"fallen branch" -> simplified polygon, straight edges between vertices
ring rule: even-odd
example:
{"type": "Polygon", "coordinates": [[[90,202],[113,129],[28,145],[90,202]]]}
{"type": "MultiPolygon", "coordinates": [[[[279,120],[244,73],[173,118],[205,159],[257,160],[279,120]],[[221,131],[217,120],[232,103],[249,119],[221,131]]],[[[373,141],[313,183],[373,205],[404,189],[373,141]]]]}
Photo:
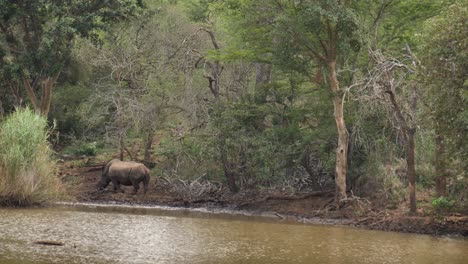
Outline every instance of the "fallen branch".
{"type": "Polygon", "coordinates": [[[190,201],[186,201],[193,204],[198,203],[205,203],[209,202],[218,203],[222,203],[224,202],[214,198],[208,198],[206,199],[199,199],[190,201]]]}
{"type": "Polygon", "coordinates": [[[360,219],[360,220],[353,222],[355,223],[352,223],[356,225],[367,221],[373,219],[372,217],[367,217],[363,219],[360,219]]]}
{"type": "Polygon", "coordinates": [[[88,167],[103,167],[108,163],[104,162],[102,163],[88,164],[85,165],[88,167]]]}
{"type": "Polygon", "coordinates": [[[32,243],[36,244],[47,245],[60,246],[64,246],[64,243],[63,242],[51,241],[45,240],[41,240],[39,241],[35,241],[32,243]]]}
{"type": "Polygon", "coordinates": [[[283,195],[277,195],[279,194],[274,195],[270,195],[260,200],[259,202],[270,200],[299,200],[306,199],[311,197],[320,196],[324,196],[329,194],[332,192],[328,192],[318,191],[317,192],[313,192],[305,194],[299,196],[283,195]]]}
{"type": "Polygon", "coordinates": [[[286,218],[284,217],[278,213],[274,212],[274,216],[275,215],[283,220],[286,218]]]}
{"type": "Polygon", "coordinates": [[[369,226],[374,226],[388,221],[389,220],[384,218],[383,220],[371,223],[369,226]]]}
{"type": "Polygon", "coordinates": [[[86,170],[86,172],[89,172],[101,170],[103,169],[103,166],[99,167],[93,167],[86,170]]]}
{"type": "Polygon", "coordinates": [[[331,205],[334,201],[334,198],[332,198],[330,199],[323,204],[320,208],[320,209],[315,212],[314,216],[318,216],[319,215],[325,210],[325,212],[329,211],[330,207],[329,209],[330,203],[331,205]]]}

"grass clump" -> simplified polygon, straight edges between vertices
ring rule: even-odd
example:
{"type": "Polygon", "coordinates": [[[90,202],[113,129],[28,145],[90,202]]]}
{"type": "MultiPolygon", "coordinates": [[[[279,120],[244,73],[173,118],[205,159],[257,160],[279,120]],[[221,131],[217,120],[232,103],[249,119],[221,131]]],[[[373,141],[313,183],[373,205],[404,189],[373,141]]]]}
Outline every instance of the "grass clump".
{"type": "Polygon", "coordinates": [[[436,212],[441,213],[445,213],[449,212],[453,210],[455,205],[455,201],[449,198],[444,196],[440,196],[432,201],[432,205],[436,212]]]}
{"type": "Polygon", "coordinates": [[[47,123],[46,119],[37,115],[31,109],[19,109],[3,121],[0,125],[0,204],[20,206],[43,203],[56,199],[62,194],[62,186],[60,181],[56,176],[56,166],[54,162],[51,158],[52,152],[47,141],[48,137],[47,123]]]}

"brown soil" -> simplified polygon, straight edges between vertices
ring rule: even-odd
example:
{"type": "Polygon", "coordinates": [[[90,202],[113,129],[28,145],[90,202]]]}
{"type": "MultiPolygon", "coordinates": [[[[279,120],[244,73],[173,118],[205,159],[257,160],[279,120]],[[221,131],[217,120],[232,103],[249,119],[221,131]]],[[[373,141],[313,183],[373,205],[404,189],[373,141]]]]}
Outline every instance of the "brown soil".
{"type": "Polygon", "coordinates": [[[99,166],[82,167],[76,168],[65,162],[61,167],[61,178],[73,200],[80,202],[151,205],[161,205],[178,207],[193,208],[199,207],[215,209],[221,208],[226,209],[247,211],[253,214],[266,214],[275,215],[280,219],[294,219],[304,222],[347,225],[368,229],[438,235],[451,235],[468,236],[468,215],[454,214],[441,216],[425,215],[421,209],[416,215],[408,215],[408,209],[404,206],[393,210],[373,208],[372,203],[354,196],[346,203],[339,208],[333,203],[333,193],[312,193],[290,194],[270,191],[244,192],[236,194],[231,194],[227,191],[194,198],[188,198],[167,190],[168,188],[152,180],[148,193],[144,194],[141,189],[137,195],[131,195],[132,187],[124,187],[126,193],[114,193],[110,185],[105,191],[97,191],[96,185],[100,177],[101,170],[99,166]]]}

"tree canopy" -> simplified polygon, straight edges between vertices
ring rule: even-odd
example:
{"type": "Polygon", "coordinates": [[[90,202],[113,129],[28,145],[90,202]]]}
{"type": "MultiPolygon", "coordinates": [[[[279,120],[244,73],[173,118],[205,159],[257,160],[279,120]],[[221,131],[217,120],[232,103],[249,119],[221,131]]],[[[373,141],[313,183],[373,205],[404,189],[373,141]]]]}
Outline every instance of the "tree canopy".
{"type": "Polygon", "coordinates": [[[428,193],[435,189],[433,196],[461,203],[466,200],[467,122],[467,15],[466,0],[274,0],[228,0],[146,1],[130,0],[0,1],[0,116],[14,112],[16,107],[29,105],[56,125],[54,143],[58,149],[94,154],[98,150],[111,149],[119,153],[121,159],[141,160],[155,167],[154,173],[168,181],[199,179],[226,185],[232,192],[255,190],[271,190],[295,192],[335,191],[335,208],[344,208],[360,196],[381,201],[386,206],[399,206],[409,197],[411,212],[417,212],[417,191],[428,193]]]}

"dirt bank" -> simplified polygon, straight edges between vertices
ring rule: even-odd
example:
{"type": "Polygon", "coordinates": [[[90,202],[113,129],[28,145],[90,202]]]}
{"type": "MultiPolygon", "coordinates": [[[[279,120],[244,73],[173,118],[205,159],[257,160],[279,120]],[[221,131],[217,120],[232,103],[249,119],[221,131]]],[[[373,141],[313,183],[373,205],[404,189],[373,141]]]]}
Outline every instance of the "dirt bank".
{"type": "Polygon", "coordinates": [[[337,208],[333,202],[333,193],[325,192],[291,194],[269,191],[245,192],[234,194],[222,189],[200,196],[181,195],[173,191],[161,180],[157,182],[153,181],[147,194],[140,193],[131,196],[132,187],[125,187],[126,193],[115,193],[109,190],[97,191],[96,186],[101,172],[99,167],[84,167],[62,166],[61,177],[67,188],[72,200],[79,202],[91,202],[121,204],[160,205],[177,207],[240,210],[254,214],[264,214],[275,215],[280,219],[296,219],[303,222],[346,225],[369,229],[437,235],[449,235],[468,236],[468,216],[457,214],[438,216],[425,215],[422,210],[415,215],[407,215],[408,210],[405,206],[392,210],[385,210],[372,207],[373,203],[353,196],[342,208],[337,208]]]}

